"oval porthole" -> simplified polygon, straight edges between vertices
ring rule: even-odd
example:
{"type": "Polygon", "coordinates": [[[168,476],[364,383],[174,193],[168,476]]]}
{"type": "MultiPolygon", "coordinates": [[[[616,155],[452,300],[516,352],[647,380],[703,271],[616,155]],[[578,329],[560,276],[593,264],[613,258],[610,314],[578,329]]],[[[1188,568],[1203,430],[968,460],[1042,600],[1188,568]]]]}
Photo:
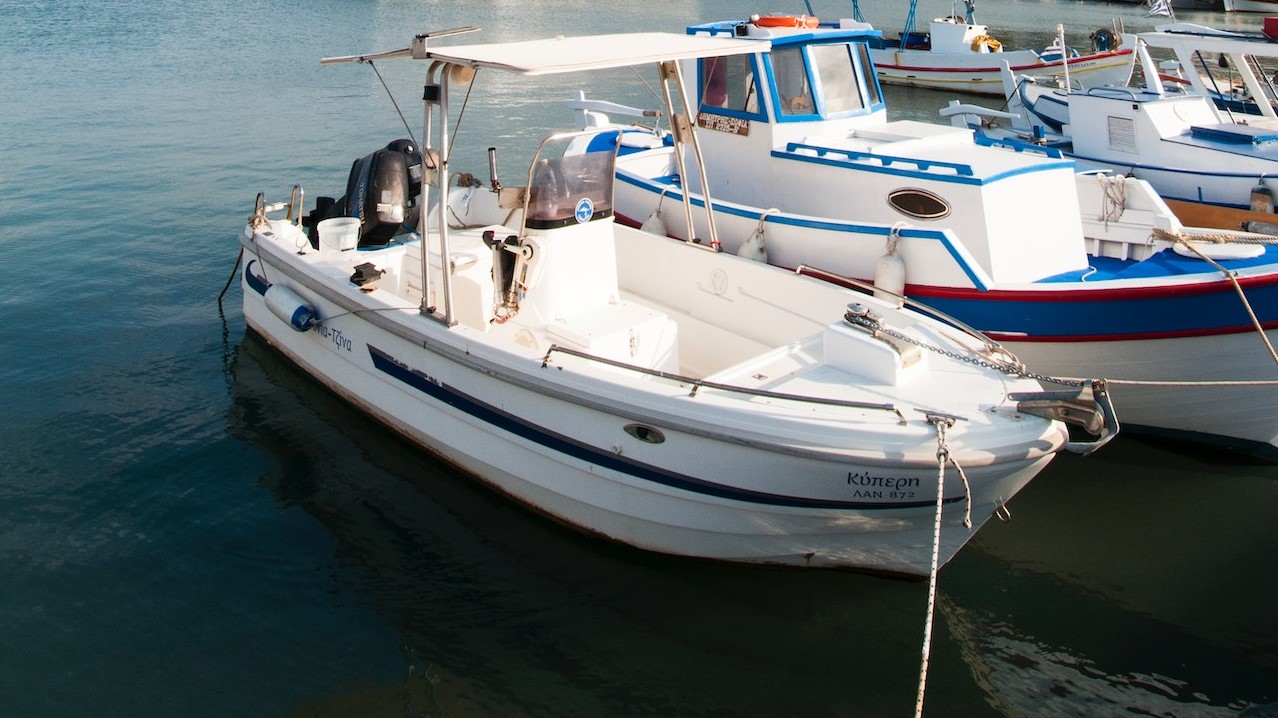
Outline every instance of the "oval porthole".
{"type": "Polygon", "coordinates": [[[911,217],[921,219],[939,219],[948,216],[951,210],[950,205],[940,197],[930,192],[920,189],[899,189],[888,194],[888,202],[896,211],[911,217]]]}
{"type": "Polygon", "coordinates": [[[663,433],[659,429],[645,424],[628,424],[623,427],[625,432],[635,438],[646,443],[657,444],[664,442],[665,438],[663,433]]]}

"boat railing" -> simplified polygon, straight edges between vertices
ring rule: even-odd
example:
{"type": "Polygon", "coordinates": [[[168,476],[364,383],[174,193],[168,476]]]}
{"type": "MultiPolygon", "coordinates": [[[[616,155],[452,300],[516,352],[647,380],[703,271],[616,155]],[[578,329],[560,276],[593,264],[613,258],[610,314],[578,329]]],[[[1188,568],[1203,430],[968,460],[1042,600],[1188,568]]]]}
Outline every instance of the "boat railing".
{"type": "Polygon", "coordinates": [[[1041,154],[1052,159],[1064,159],[1064,154],[1060,149],[1048,146],[1039,145],[1028,141],[1009,138],[999,138],[977,133],[973,136],[978,145],[1008,149],[1018,152],[1031,152],[1041,154]]]}
{"type": "Polygon", "coordinates": [[[855,401],[794,394],[745,387],[706,380],[622,362],[557,344],[551,344],[543,358],[542,367],[547,367],[553,354],[564,354],[622,369],[690,386],[689,396],[694,397],[704,388],[759,397],[813,404],[889,412],[895,414],[899,423],[904,426],[907,422],[903,414],[894,404],[855,401]]]}
{"type": "Polygon", "coordinates": [[[960,163],[881,154],[865,151],[839,148],[795,142],[789,142],[783,152],[773,152],[774,156],[784,156],[788,154],[801,155],[801,152],[811,152],[818,158],[837,161],[837,157],[843,157],[851,163],[870,160],[878,162],[886,167],[899,163],[916,167],[919,171],[930,172],[937,168],[950,170],[959,176],[974,176],[974,169],[969,165],[960,163]],[[829,158],[833,154],[836,158],[829,158]]]}
{"type": "Polygon", "coordinates": [[[286,202],[266,203],[264,193],[259,192],[256,197],[253,214],[249,219],[257,226],[259,222],[264,227],[269,215],[287,210],[285,220],[296,226],[301,226],[301,214],[304,208],[304,192],[300,184],[295,184],[290,191],[290,199],[286,202]]]}

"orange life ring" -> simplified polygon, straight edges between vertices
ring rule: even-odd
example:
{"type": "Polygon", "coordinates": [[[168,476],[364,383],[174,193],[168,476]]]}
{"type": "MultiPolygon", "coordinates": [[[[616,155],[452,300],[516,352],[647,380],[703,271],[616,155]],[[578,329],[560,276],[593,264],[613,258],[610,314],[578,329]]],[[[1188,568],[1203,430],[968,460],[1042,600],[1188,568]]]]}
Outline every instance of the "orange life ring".
{"type": "Polygon", "coordinates": [[[816,28],[819,24],[819,18],[804,15],[798,16],[770,15],[762,15],[754,18],[753,22],[756,26],[761,27],[796,28],[816,28]]]}

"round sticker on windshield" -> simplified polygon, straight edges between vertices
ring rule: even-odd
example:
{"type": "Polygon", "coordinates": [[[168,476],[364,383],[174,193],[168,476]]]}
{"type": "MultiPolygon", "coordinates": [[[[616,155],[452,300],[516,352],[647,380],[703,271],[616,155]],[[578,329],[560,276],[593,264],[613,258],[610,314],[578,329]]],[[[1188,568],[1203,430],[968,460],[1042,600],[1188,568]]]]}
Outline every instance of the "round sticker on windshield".
{"type": "Polygon", "coordinates": [[[575,211],[575,218],[580,223],[584,223],[588,221],[592,218],[594,211],[592,201],[588,198],[583,198],[576,204],[575,211]]]}

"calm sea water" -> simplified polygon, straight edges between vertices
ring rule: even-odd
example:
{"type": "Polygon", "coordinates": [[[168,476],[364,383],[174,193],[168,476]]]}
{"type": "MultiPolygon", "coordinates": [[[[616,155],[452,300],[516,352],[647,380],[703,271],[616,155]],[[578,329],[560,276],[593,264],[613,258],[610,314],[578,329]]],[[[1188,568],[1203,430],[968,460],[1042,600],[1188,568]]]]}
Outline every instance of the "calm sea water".
{"type": "MultiPolygon", "coordinates": [[[[617,5],[579,0],[432,2],[421,0],[207,0],[197,3],[0,0],[0,263],[6,274],[0,309],[0,716],[908,716],[915,698],[927,585],[863,575],[728,567],[648,555],[581,537],[495,497],[356,414],[245,333],[234,287],[221,313],[216,300],[236,257],[235,234],[260,190],[279,198],[300,181],[311,195],[340,192],[350,161],[404,133],[393,107],[367,67],[319,68],[321,56],[398,48],[415,32],[474,23],[491,39],[619,30],[678,30],[692,22],[778,9],[718,0],[617,5]]],[[[1013,522],[990,525],[943,571],[927,701],[928,716],[1105,715],[1229,716],[1278,714],[1278,467],[1122,438],[1093,458],[1061,457],[1012,503],[1013,522]]],[[[1118,4],[1007,2],[978,9],[1006,43],[1042,45],[1058,21],[1079,39],[1118,16],[1130,30],[1152,27],[1139,8],[1118,4]]],[[[569,125],[564,87],[497,83],[468,110],[471,125],[515,141],[541,135],[526,126],[569,125]]],[[[411,122],[417,123],[418,68],[381,67],[411,122]]],[[[896,116],[932,119],[944,95],[888,91],[896,116]]],[[[895,31],[905,11],[896,2],[865,2],[868,19],[895,31]]],[[[1181,12],[1182,18],[1233,26],[1242,18],[1181,12]]],[[[924,1],[921,17],[951,13],[924,1]]]]}

